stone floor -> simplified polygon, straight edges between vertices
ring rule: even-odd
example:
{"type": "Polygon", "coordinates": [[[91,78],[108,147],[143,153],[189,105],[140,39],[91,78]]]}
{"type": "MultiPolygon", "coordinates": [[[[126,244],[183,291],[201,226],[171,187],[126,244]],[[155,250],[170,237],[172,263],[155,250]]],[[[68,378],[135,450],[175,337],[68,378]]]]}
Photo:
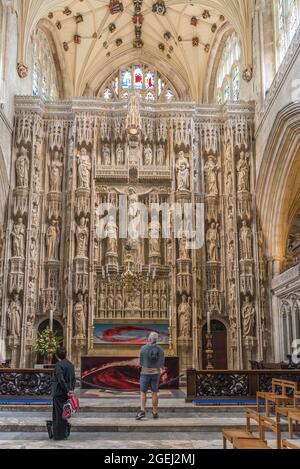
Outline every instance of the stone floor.
{"type": "MultiPolygon", "coordinates": [[[[75,449],[88,448],[97,449],[222,449],[222,428],[245,428],[244,407],[197,407],[192,404],[186,404],[183,398],[166,396],[160,400],[160,420],[152,420],[151,410],[147,413],[147,418],[139,422],[135,421],[135,413],[139,405],[138,397],[110,396],[94,398],[86,396],[81,399],[81,412],[71,421],[72,429],[72,435],[68,441],[60,442],[49,441],[44,423],[51,418],[51,408],[36,406],[1,406],[0,411],[0,449],[50,449],[54,448],[75,449]]],[[[270,435],[271,446],[275,446],[274,438],[270,435]]]]}

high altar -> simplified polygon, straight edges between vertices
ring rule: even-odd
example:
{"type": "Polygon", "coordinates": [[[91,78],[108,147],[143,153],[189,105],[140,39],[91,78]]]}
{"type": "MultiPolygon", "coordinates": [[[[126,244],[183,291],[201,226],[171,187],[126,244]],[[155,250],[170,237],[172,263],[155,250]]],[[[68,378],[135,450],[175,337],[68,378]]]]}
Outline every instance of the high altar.
{"type": "MultiPolygon", "coordinates": [[[[179,357],[181,371],[191,367],[200,369],[204,366],[205,346],[205,330],[207,311],[211,312],[214,323],[225,331],[224,356],[230,369],[248,368],[250,360],[264,360],[270,336],[270,321],[266,293],[266,274],[263,242],[255,207],[255,155],[253,149],[253,108],[251,104],[228,104],[224,108],[198,106],[193,103],[174,102],[154,104],[142,100],[140,104],[139,138],[132,143],[128,136],[130,115],[127,102],[107,102],[103,99],[75,99],[69,102],[44,103],[39,98],[17,97],[11,185],[3,257],[1,265],[2,297],[1,336],[13,367],[31,367],[35,360],[33,343],[40,328],[49,321],[50,310],[54,312],[55,324],[61,327],[69,355],[79,367],[81,355],[113,356],[137,356],[139,348],[135,345],[95,343],[94,332],[96,325],[138,325],[151,328],[155,325],[169,329],[170,335],[166,348],[169,357],[179,357]],[[160,226],[150,228],[159,232],[158,239],[138,239],[130,248],[134,288],[129,292],[124,282],[128,261],[128,240],[118,237],[101,240],[97,234],[101,220],[98,208],[102,203],[110,203],[119,209],[120,199],[126,194],[129,201],[141,202],[147,206],[153,203],[205,203],[205,243],[202,249],[189,250],[179,238],[163,239],[160,226]]],[[[115,229],[112,222],[106,229],[115,229]]]]}

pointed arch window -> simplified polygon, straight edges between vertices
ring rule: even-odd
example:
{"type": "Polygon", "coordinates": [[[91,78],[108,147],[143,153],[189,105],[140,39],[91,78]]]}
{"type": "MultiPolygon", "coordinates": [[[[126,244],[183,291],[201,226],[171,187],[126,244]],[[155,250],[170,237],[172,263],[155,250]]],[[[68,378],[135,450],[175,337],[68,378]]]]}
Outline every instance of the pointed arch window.
{"type": "Polygon", "coordinates": [[[170,82],[166,79],[155,69],[146,65],[133,64],[123,69],[121,69],[101,87],[99,95],[107,100],[114,99],[127,99],[131,91],[134,90],[143,97],[146,101],[155,101],[159,100],[164,101],[172,101],[179,97],[170,82]]]}
{"type": "Polygon", "coordinates": [[[277,52],[276,57],[277,67],[278,69],[286,54],[290,44],[300,23],[300,0],[277,0],[274,2],[275,8],[276,29],[277,39],[276,44],[277,52]]]}
{"type": "Polygon", "coordinates": [[[57,71],[52,52],[47,36],[42,30],[38,29],[35,34],[33,47],[34,53],[34,60],[32,80],[32,92],[33,96],[39,96],[47,101],[51,101],[59,99],[59,91],[57,71]]]}
{"type": "Polygon", "coordinates": [[[225,44],[220,61],[217,73],[215,95],[217,104],[224,104],[228,101],[240,101],[240,94],[241,56],[241,49],[240,42],[236,33],[230,35],[225,44]]]}

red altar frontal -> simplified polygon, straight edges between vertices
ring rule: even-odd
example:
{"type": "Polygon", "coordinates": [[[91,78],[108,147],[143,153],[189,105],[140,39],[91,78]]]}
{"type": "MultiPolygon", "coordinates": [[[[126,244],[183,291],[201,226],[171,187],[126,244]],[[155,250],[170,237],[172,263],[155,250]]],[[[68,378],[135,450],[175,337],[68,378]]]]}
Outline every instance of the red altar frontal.
{"type": "MultiPolygon", "coordinates": [[[[83,356],[81,359],[81,383],[83,389],[97,389],[119,391],[135,391],[139,390],[140,372],[139,359],[136,357],[113,357],[91,356],[83,356]]],[[[179,388],[179,359],[176,357],[167,357],[161,378],[160,389],[174,390],[179,388]]]]}

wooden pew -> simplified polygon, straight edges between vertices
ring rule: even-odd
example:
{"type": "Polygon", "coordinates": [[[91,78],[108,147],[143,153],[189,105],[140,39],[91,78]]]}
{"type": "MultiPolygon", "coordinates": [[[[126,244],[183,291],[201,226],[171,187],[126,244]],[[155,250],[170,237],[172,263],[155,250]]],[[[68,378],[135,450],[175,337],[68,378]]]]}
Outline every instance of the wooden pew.
{"type": "Polygon", "coordinates": [[[269,418],[271,406],[279,408],[280,407],[285,407],[289,405],[295,405],[295,396],[297,392],[297,383],[290,381],[276,379],[272,379],[272,392],[257,392],[257,411],[261,413],[261,401],[265,401],[266,414],[269,418]],[[288,391],[292,391],[294,397],[288,396],[288,391]],[[277,392],[278,387],[281,391],[281,393],[277,392]]]}
{"type": "Polygon", "coordinates": [[[273,449],[269,447],[266,442],[263,441],[258,439],[252,438],[250,439],[234,439],[233,442],[233,448],[239,450],[270,450],[273,449]]]}
{"type": "Polygon", "coordinates": [[[267,429],[275,433],[276,437],[276,441],[277,449],[281,449],[282,445],[281,436],[281,425],[277,421],[265,416],[261,416],[260,421],[260,431],[261,439],[265,441],[265,435],[266,429],[267,429]]]}
{"type": "Polygon", "coordinates": [[[253,409],[246,409],[246,430],[236,429],[223,429],[223,448],[227,450],[227,442],[233,443],[234,440],[242,439],[251,440],[249,439],[258,440],[262,440],[261,435],[261,428],[260,421],[261,415],[253,409]],[[259,436],[258,438],[253,435],[251,423],[253,420],[258,424],[259,432],[259,436]]]}
{"type": "Polygon", "coordinates": [[[293,439],[294,429],[294,421],[296,424],[300,424],[300,409],[296,411],[291,411],[291,409],[288,413],[288,419],[289,437],[291,439],[293,439]]]}
{"type": "Polygon", "coordinates": [[[285,449],[296,450],[300,450],[300,440],[298,445],[295,443],[288,440],[283,440],[282,443],[282,448],[285,449]]]}

